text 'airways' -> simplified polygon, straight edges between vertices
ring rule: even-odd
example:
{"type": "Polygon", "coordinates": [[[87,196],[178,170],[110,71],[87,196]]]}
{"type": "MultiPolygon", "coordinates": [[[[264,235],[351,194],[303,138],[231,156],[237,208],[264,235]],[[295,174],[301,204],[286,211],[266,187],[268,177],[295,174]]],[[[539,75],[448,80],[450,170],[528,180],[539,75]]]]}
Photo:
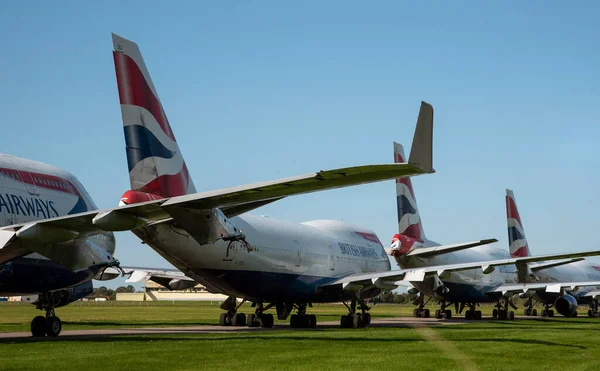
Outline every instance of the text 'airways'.
{"type": "Polygon", "coordinates": [[[12,194],[0,194],[0,212],[6,212],[10,214],[32,216],[38,218],[47,218],[58,217],[59,215],[54,205],[54,201],[48,201],[38,198],[31,198],[19,196],[12,194]]]}

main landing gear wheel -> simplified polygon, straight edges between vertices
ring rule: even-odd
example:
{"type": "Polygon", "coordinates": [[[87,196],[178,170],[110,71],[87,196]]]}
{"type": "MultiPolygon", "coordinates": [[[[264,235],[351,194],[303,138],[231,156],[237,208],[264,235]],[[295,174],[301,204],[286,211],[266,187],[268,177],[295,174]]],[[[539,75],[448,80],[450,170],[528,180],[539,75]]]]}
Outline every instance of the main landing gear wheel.
{"type": "Polygon", "coordinates": [[[246,324],[246,315],[242,313],[237,313],[231,317],[231,324],[234,326],[245,326],[246,324]]]}
{"type": "Polygon", "coordinates": [[[274,323],[274,318],[272,314],[262,314],[259,318],[259,323],[260,327],[267,328],[272,328],[274,323]]]}
{"type": "Polygon", "coordinates": [[[504,298],[495,303],[496,308],[492,311],[492,316],[494,319],[505,320],[514,320],[515,313],[511,309],[511,311],[507,310],[510,304],[513,308],[517,308],[513,305],[515,304],[510,303],[508,299],[504,298]]]}
{"type": "Polygon", "coordinates": [[[221,309],[227,310],[225,313],[221,313],[219,319],[219,324],[222,326],[246,326],[246,315],[242,313],[238,313],[238,309],[245,303],[246,299],[243,299],[238,306],[236,297],[230,296],[225,300],[221,306],[221,309]]]}
{"type": "Polygon", "coordinates": [[[58,317],[54,316],[50,316],[45,319],[45,332],[47,336],[54,337],[59,335],[61,331],[62,327],[62,325],[61,321],[58,317]]]}
{"type": "Polygon", "coordinates": [[[467,310],[465,313],[465,319],[468,320],[481,320],[482,318],[482,312],[479,310],[467,310]]]}
{"type": "Polygon", "coordinates": [[[265,311],[273,306],[273,304],[270,304],[266,307],[264,307],[262,302],[255,302],[252,306],[256,308],[254,314],[248,314],[244,319],[244,325],[247,325],[249,327],[258,327],[269,328],[273,327],[274,322],[274,318],[272,314],[265,313],[265,311]]]}
{"type": "Polygon", "coordinates": [[[37,316],[32,320],[31,325],[31,330],[32,336],[37,337],[41,337],[45,336],[46,318],[42,316],[37,316]]]}
{"type": "Polygon", "coordinates": [[[47,317],[41,316],[37,316],[32,320],[30,328],[31,330],[32,336],[37,337],[45,337],[43,336],[55,337],[59,335],[62,329],[62,323],[59,317],[55,316],[53,310],[47,310],[47,317]]]}
{"type": "Polygon", "coordinates": [[[340,323],[341,328],[361,328],[370,325],[371,321],[371,316],[368,312],[369,308],[363,300],[359,299],[352,299],[350,306],[343,302],[347,308],[349,313],[346,315],[341,316],[340,323]],[[360,309],[362,313],[357,312],[356,304],[360,301],[360,309]]]}
{"type": "Polygon", "coordinates": [[[448,320],[452,318],[452,311],[450,310],[444,310],[443,317],[443,319],[448,319],[448,320]]]}
{"type": "Polygon", "coordinates": [[[295,314],[290,317],[290,324],[291,328],[316,328],[317,320],[315,315],[299,315],[295,314]]]}

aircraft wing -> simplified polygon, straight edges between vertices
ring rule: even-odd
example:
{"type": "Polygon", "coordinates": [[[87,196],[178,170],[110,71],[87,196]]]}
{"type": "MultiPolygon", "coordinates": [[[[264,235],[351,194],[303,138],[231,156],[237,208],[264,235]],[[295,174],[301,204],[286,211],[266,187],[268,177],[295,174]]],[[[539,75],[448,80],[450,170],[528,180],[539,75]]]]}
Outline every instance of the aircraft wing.
{"type": "Polygon", "coordinates": [[[533,272],[536,272],[542,270],[572,263],[584,260],[584,259],[585,258],[581,257],[580,258],[564,259],[556,260],[547,262],[535,263],[530,264],[529,267],[533,272]]]}
{"type": "Polygon", "coordinates": [[[579,288],[583,287],[600,286],[600,281],[584,281],[580,282],[556,282],[534,283],[512,284],[502,284],[488,293],[494,293],[501,292],[504,294],[511,292],[512,293],[516,293],[532,291],[542,291],[550,293],[559,293],[563,290],[575,291],[579,288]]]}
{"type": "MultiPolygon", "coordinates": [[[[185,225],[189,218],[189,212],[217,208],[225,210],[230,217],[288,196],[308,193],[435,172],[432,166],[433,108],[429,104],[422,102],[416,127],[408,163],[358,166],[330,170],[265,182],[163,199],[159,199],[98,211],[92,211],[49,219],[35,221],[0,228],[0,263],[22,255],[43,245],[51,245],[52,249],[44,249],[43,255],[53,260],[53,244],[70,241],[78,237],[105,231],[122,231],[135,229],[153,223],[172,219],[185,225]]],[[[189,232],[196,238],[195,233],[198,229],[196,224],[189,232]]]]}
{"type": "Polygon", "coordinates": [[[121,266],[120,269],[112,267],[107,268],[94,279],[106,280],[115,278],[122,274],[130,276],[125,282],[129,283],[153,281],[171,290],[181,290],[193,287],[198,284],[195,280],[187,276],[178,269],[158,268],[132,267],[121,266]]]}
{"type": "Polygon", "coordinates": [[[474,241],[474,242],[445,245],[431,247],[425,248],[420,248],[411,250],[406,256],[412,256],[429,257],[457,251],[474,247],[488,244],[497,242],[497,239],[485,239],[487,240],[474,241]]]}
{"type": "MultiPolygon", "coordinates": [[[[475,269],[481,269],[485,275],[493,272],[495,267],[502,266],[533,262],[567,258],[571,255],[576,257],[593,256],[600,255],[600,250],[570,253],[564,254],[550,255],[515,258],[463,263],[404,269],[373,273],[367,273],[351,274],[320,287],[324,288],[327,287],[340,286],[344,289],[359,288],[357,287],[366,288],[373,286],[379,288],[389,288],[394,289],[398,286],[397,281],[419,282],[424,280],[427,275],[436,274],[441,277],[444,274],[459,271],[475,269]]],[[[509,289],[517,291],[527,284],[512,284],[510,285],[501,285],[499,288],[505,287],[509,289]]],[[[600,282],[580,283],[589,286],[598,285],[600,282]]],[[[567,283],[571,287],[580,287],[575,283],[567,283]]],[[[533,285],[543,285],[541,284],[530,284],[533,285]]],[[[549,284],[545,283],[544,287],[549,284]]]]}

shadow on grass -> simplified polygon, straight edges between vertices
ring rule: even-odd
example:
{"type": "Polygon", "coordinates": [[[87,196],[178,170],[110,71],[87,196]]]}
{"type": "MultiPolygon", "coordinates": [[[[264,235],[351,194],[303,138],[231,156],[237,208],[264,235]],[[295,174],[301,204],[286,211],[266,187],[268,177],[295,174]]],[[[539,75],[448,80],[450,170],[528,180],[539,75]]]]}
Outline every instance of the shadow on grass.
{"type": "MultiPolygon", "coordinates": [[[[247,341],[259,342],[264,345],[269,342],[294,341],[345,343],[415,343],[423,340],[419,338],[409,337],[370,337],[366,338],[354,336],[343,336],[319,337],[288,335],[280,336],[267,336],[254,335],[242,336],[238,334],[221,334],[206,336],[210,334],[196,334],[187,332],[186,336],[182,336],[171,329],[163,334],[158,333],[139,335],[67,335],[54,338],[45,337],[39,338],[34,337],[11,339],[0,339],[0,343],[13,344],[48,342],[70,342],[101,343],[122,342],[127,343],[132,342],[159,342],[163,341],[168,342],[174,341],[187,342],[220,342],[229,347],[228,342],[247,341]]],[[[583,349],[587,349],[585,346],[559,343],[550,341],[526,339],[484,338],[482,339],[448,340],[444,339],[429,341],[427,342],[443,342],[447,341],[455,343],[468,342],[503,343],[544,346],[583,349]]]]}
{"type": "Polygon", "coordinates": [[[217,323],[216,321],[204,322],[205,321],[183,322],[156,322],[152,321],[142,322],[118,322],[96,321],[62,321],[63,327],[70,326],[74,326],[103,327],[112,328],[119,327],[117,328],[128,327],[156,327],[171,326],[175,327],[180,326],[205,326],[216,325],[217,323]]]}

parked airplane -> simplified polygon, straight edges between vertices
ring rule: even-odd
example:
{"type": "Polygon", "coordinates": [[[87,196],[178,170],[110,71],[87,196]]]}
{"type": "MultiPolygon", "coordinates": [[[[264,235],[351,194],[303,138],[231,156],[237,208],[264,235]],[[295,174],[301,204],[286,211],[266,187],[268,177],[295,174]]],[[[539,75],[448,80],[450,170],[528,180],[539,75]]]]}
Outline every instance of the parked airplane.
{"type": "MultiPolygon", "coordinates": [[[[461,313],[466,306],[465,319],[481,319],[481,311],[475,309],[479,303],[489,302],[497,304],[492,314],[494,318],[514,319],[514,311],[509,311],[509,306],[517,308],[509,299],[512,295],[535,290],[547,290],[547,284],[527,283],[519,283],[517,267],[537,262],[540,267],[550,260],[561,259],[569,262],[588,254],[572,253],[535,257],[519,255],[511,256],[504,250],[488,245],[497,240],[484,240],[476,243],[441,247],[437,243],[427,239],[424,232],[412,184],[410,178],[403,178],[396,181],[399,233],[392,238],[391,254],[403,269],[413,269],[434,266],[463,264],[476,261],[481,262],[479,269],[470,269],[459,271],[442,270],[430,273],[409,282],[422,294],[416,303],[420,306],[413,311],[415,316],[429,317],[430,313],[426,307],[425,295],[438,301],[441,308],[435,311],[435,318],[452,318],[452,311],[446,308],[454,303],[456,313],[461,313]],[[496,259],[512,261],[511,265],[497,266],[491,263],[496,259]]],[[[402,163],[405,157],[402,146],[395,142],[394,147],[395,162],[402,163]]],[[[559,282],[559,288],[569,287],[573,282],[559,282]]],[[[599,282],[588,282],[584,285],[598,284],[599,282]]],[[[570,300],[568,296],[562,296],[566,300],[570,300]]]]}
{"type": "MultiPolygon", "coordinates": [[[[0,262],[0,296],[23,296],[23,300],[36,305],[37,309],[45,310],[45,316],[36,316],[31,323],[31,331],[34,336],[56,336],[60,333],[62,326],[60,319],[55,313],[55,309],[92,293],[92,279],[106,267],[113,266],[118,263],[112,256],[115,250],[115,241],[112,232],[101,232],[76,237],[69,242],[55,241],[56,233],[49,233],[39,239],[35,235],[35,228],[22,228],[19,232],[19,242],[0,262]]],[[[96,206],[80,182],[71,174],[61,169],[36,161],[0,154],[0,225],[4,226],[69,215],[96,209],[96,206]]],[[[0,239],[5,242],[6,232],[0,231],[0,239]]]]}
{"type": "MultiPolygon", "coordinates": [[[[554,311],[550,308],[555,307],[559,314],[569,317],[577,316],[577,307],[579,303],[589,304],[588,317],[598,317],[598,297],[600,297],[600,288],[589,285],[589,281],[600,283],[600,266],[580,258],[527,264],[518,266],[520,282],[532,282],[544,286],[537,290],[532,289],[521,293],[519,297],[528,299],[524,314],[530,316],[537,316],[537,311],[533,306],[538,302],[544,305],[541,316],[554,317],[554,311]],[[561,283],[559,287],[555,285],[561,283]]],[[[518,210],[514,193],[507,188],[506,193],[506,207],[510,257],[526,257],[531,256],[523,225],[518,210]]]]}
{"type": "MultiPolygon", "coordinates": [[[[194,191],[194,186],[138,47],[134,42],[113,35],[114,57],[125,133],[131,189],[123,195],[122,204],[131,205],[150,201],[168,213],[162,221],[149,224],[144,221],[133,232],[191,279],[201,283],[211,290],[230,295],[220,319],[221,324],[273,326],[273,316],[263,312],[274,306],[279,319],[286,319],[295,308],[298,312],[290,318],[291,327],[315,327],[317,318],[305,312],[313,302],[349,301],[348,314],[340,319],[342,327],[359,327],[371,321],[365,300],[379,294],[382,288],[395,287],[394,282],[413,272],[407,270],[391,272],[388,258],[377,236],[369,229],[335,221],[312,221],[299,224],[248,215],[244,213],[294,192],[296,178],[276,182],[276,191],[270,189],[273,183],[266,183],[257,191],[250,192],[241,187],[198,195],[180,196],[194,191]],[[236,296],[253,302],[256,312],[247,316],[237,312],[236,296]],[[166,202],[160,198],[178,196],[166,202]]],[[[428,104],[422,103],[409,162],[396,164],[407,168],[403,175],[432,172],[431,155],[431,136],[434,110],[428,104]]],[[[437,247],[445,251],[474,246],[470,244],[437,247]]],[[[465,265],[443,266],[448,271],[465,269],[465,265]]],[[[312,184],[304,184],[303,190],[314,190],[312,184]]],[[[430,267],[435,273],[443,268],[430,267]]],[[[500,267],[507,262],[496,262],[500,267]]]]}

